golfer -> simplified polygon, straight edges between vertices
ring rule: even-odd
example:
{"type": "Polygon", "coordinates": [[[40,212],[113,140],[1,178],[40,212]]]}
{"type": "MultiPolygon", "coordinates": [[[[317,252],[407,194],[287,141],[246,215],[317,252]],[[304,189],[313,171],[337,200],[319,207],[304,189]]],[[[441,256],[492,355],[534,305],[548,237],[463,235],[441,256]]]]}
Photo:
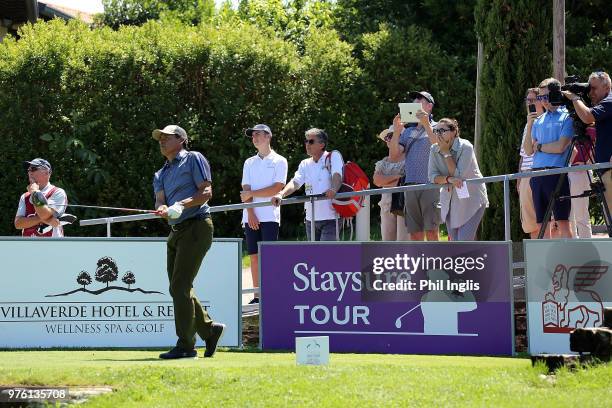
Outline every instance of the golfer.
{"type": "Polygon", "coordinates": [[[176,125],[168,125],[162,130],[157,129],[152,132],[152,136],[159,144],[161,153],[167,160],[162,168],[155,173],[153,183],[155,195],[155,207],[161,216],[167,220],[171,230],[167,242],[167,271],[170,285],[169,289],[173,300],[176,333],[178,337],[177,345],[168,352],[160,354],[161,359],[197,358],[197,353],[195,349],[196,333],[205,341],[206,349],[203,357],[212,357],[225,328],[224,324],[213,322],[194,294],[192,286],[203,259],[212,243],[213,233],[213,224],[207,203],[212,196],[210,164],[201,153],[187,150],[188,137],[184,129],[176,125]]]}

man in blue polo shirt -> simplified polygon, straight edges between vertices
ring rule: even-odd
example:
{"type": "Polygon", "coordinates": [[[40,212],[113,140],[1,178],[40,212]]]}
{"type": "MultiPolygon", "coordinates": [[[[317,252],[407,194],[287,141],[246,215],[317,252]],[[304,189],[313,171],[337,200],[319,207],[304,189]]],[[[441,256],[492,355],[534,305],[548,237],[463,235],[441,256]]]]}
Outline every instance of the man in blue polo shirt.
{"type": "Polygon", "coordinates": [[[226,325],[213,322],[193,292],[193,282],[199,270],[203,259],[212,243],[213,233],[213,226],[207,201],[212,197],[211,174],[209,163],[201,153],[185,150],[188,140],[186,131],[177,125],[170,125],[161,130],[157,129],[152,132],[152,137],[159,142],[161,153],[167,160],[162,168],[155,173],[153,183],[155,195],[155,207],[160,215],[167,220],[171,230],[167,243],[167,270],[170,286],[169,290],[173,299],[176,334],[179,337],[175,348],[159,356],[163,359],[198,358],[195,350],[196,332],[206,343],[205,357],[212,357],[226,325]]]}
{"type": "MultiPolygon", "coordinates": [[[[547,78],[539,84],[539,93],[537,98],[541,100],[546,112],[538,117],[536,112],[527,115],[527,127],[523,145],[526,155],[534,154],[532,170],[538,170],[565,167],[570,153],[569,148],[573,134],[573,121],[564,107],[553,106],[548,99],[550,84],[560,86],[559,81],[554,78],[547,78]]],[[[566,175],[551,175],[530,178],[538,231],[541,227],[549,201],[552,197],[560,176],[563,180],[559,196],[570,196],[569,184],[566,175]]],[[[553,209],[554,218],[557,223],[561,237],[571,238],[570,226],[568,221],[571,208],[570,200],[555,201],[553,209]]],[[[547,232],[544,238],[551,238],[547,232]]]]}

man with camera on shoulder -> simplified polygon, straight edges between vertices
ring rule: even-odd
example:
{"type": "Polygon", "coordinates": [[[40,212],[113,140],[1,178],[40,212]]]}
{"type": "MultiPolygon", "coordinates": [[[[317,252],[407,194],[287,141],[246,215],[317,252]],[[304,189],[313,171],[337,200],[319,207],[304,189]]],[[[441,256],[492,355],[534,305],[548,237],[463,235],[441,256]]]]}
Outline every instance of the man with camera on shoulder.
{"type": "MultiPolygon", "coordinates": [[[[588,95],[591,100],[593,107],[589,108],[579,96],[569,91],[563,91],[563,94],[571,101],[580,120],[586,124],[590,124],[595,123],[597,139],[594,150],[595,161],[598,163],[603,163],[611,161],[612,157],[612,104],[611,81],[609,74],[603,71],[594,72],[589,76],[588,87],[588,95]]],[[[610,211],[612,211],[612,171],[603,170],[603,174],[600,176],[605,188],[605,197],[610,211]]]]}

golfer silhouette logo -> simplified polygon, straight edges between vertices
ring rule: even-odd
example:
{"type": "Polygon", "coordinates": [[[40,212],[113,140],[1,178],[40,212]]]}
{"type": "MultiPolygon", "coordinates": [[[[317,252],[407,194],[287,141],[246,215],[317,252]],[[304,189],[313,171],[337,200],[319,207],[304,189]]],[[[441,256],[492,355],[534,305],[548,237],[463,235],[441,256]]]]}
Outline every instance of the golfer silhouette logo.
{"type": "Polygon", "coordinates": [[[576,328],[602,326],[604,306],[600,295],[592,288],[608,270],[608,266],[602,265],[588,265],[567,267],[559,263],[556,267],[551,279],[552,287],[551,291],[547,292],[542,303],[542,321],[544,333],[567,333],[576,328]],[[585,294],[582,300],[578,299],[577,294],[585,294]],[[569,283],[573,282],[573,289],[569,283]]]}
{"type": "Polygon", "coordinates": [[[477,336],[477,334],[469,333],[459,333],[458,327],[459,313],[470,312],[477,308],[477,304],[471,291],[466,291],[462,293],[450,290],[446,290],[449,279],[448,272],[441,270],[429,270],[427,274],[429,281],[437,284],[437,290],[431,290],[423,295],[419,304],[397,318],[394,324],[398,329],[402,327],[401,320],[408,315],[420,307],[423,316],[424,326],[423,332],[414,334],[457,336],[477,336]]]}

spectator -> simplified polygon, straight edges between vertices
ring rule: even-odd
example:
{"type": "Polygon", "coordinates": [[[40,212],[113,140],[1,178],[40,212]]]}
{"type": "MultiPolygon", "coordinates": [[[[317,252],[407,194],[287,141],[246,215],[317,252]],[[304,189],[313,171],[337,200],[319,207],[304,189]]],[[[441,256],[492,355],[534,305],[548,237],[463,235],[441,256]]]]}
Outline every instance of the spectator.
{"type": "MultiPolygon", "coordinates": [[[[549,85],[560,87],[559,81],[553,78],[548,78],[540,83],[538,97],[542,102],[546,112],[540,116],[536,113],[528,113],[526,135],[523,145],[526,154],[534,154],[532,170],[539,170],[566,167],[569,153],[569,147],[573,133],[572,120],[565,107],[554,106],[548,101],[549,85]]],[[[540,231],[549,202],[553,197],[559,178],[563,178],[559,196],[570,196],[568,179],[565,175],[550,175],[546,176],[535,177],[530,180],[538,229],[540,231]]],[[[570,200],[556,200],[553,207],[554,218],[559,228],[559,235],[563,238],[572,238],[569,226],[570,200]]],[[[550,234],[546,233],[545,237],[550,239],[550,234]]]]}
{"type": "Polygon", "coordinates": [[[326,150],[328,143],[328,135],[322,129],[312,128],[305,133],[305,141],[306,152],[310,157],[302,161],[293,177],[282,190],[271,199],[272,203],[277,206],[281,204],[282,198],[293,193],[304,185],[306,195],[316,195],[323,194],[329,199],[315,201],[315,220],[312,219],[311,203],[305,203],[306,220],[305,221],[307,238],[311,241],[311,222],[315,222],[315,241],[333,241],[338,240],[338,234],[337,215],[332,205],[332,201],[342,184],[343,160],[341,155],[336,151],[330,152],[326,150]]]}
{"type": "Polygon", "coordinates": [[[67,204],[67,197],[64,190],[51,184],[50,179],[52,172],[51,164],[46,160],[41,158],[37,158],[23,163],[27,170],[29,182],[26,193],[22,194],[20,198],[14,222],[15,228],[22,230],[22,236],[64,237],[63,229],[59,219],[65,212],[67,204]],[[51,225],[52,229],[44,228],[51,225]]]}
{"type": "MultiPolygon", "coordinates": [[[[247,159],[244,164],[243,168],[241,202],[267,202],[285,186],[286,182],[288,165],[286,159],[271,149],[272,131],[266,124],[259,124],[245,131],[246,136],[251,137],[253,145],[257,148],[257,154],[247,159]]],[[[253,281],[253,287],[259,288],[258,241],[278,241],[278,236],[281,216],[279,207],[269,206],[243,209],[242,222],[245,232],[247,248],[251,263],[251,273],[253,281]]],[[[249,304],[259,303],[259,297],[255,296],[249,304]]]]}
{"type": "MultiPolygon", "coordinates": [[[[570,225],[572,235],[579,238],[592,238],[592,230],[589,211],[589,197],[571,198],[570,225]]],[[[580,139],[576,141],[570,161],[572,166],[592,164],[592,153],[594,149],[596,135],[594,127],[588,127],[585,131],[586,140],[580,139]]],[[[571,196],[577,196],[591,190],[592,171],[577,171],[568,173],[568,177],[571,196]]]]}
{"type": "MultiPolygon", "coordinates": [[[[521,223],[524,232],[530,235],[532,239],[537,238],[538,233],[536,217],[531,188],[530,183],[530,178],[517,179],[517,187],[519,196],[521,223]]],[[[519,167],[519,172],[531,172],[533,161],[533,154],[528,156],[522,146],[526,136],[527,125],[525,125],[521,143],[519,167]]],[[[544,110],[541,102],[537,98],[539,88],[528,88],[525,99],[528,114],[529,112],[529,105],[535,105],[536,112],[538,116],[542,114],[544,110]]]]}
{"type": "MultiPolygon", "coordinates": [[[[421,103],[422,107],[417,113],[418,125],[405,128],[398,115],[394,120],[394,133],[389,146],[390,155],[403,154],[405,158],[405,185],[423,184],[428,183],[428,162],[431,145],[437,142],[432,130],[434,124],[432,114],[434,100],[430,93],[423,91],[419,92],[409,92],[409,98],[415,103],[421,103]]],[[[439,237],[438,232],[440,220],[440,211],[439,207],[440,195],[438,190],[405,191],[405,222],[412,241],[422,241],[426,238],[430,241],[437,241],[439,237]]]]}
{"type": "MultiPolygon", "coordinates": [[[[597,139],[595,146],[595,163],[604,163],[612,161],[612,102],[611,79],[608,73],[601,71],[597,71],[592,73],[589,77],[589,94],[593,107],[589,109],[578,96],[565,90],[564,93],[572,102],[577,114],[581,121],[587,124],[595,123],[597,139]]],[[[612,172],[608,169],[600,172],[600,176],[605,188],[605,198],[607,202],[608,208],[612,213],[612,172]]]]}
{"type": "MultiPolygon", "coordinates": [[[[379,187],[393,187],[398,185],[398,182],[404,173],[404,155],[397,150],[392,154],[389,147],[390,142],[393,135],[393,131],[386,129],[380,133],[378,137],[386,143],[389,153],[386,157],[376,163],[373,178],[373,183],[379,187]]],[[[410,237],[407,231],[403,216],[399,216],[390,212],[391,208],[391,194],[382,194],[379,204],[380,208],[382,241],[407,241],[410,237]]]]}
{"type": "Polygon", "coordinates": [[[470,241],[475,240],[478,227],[481,221],[488,203],[486,187],[484,183],[463,183],[467,179],[482,178],[472,144],[468,141],[459,137],[460,133],[457,121],[453,119],[443,118],[437,124],[434,129],[438,142],[431,147],[430,151],[428,172],[429,182],[446,185],[440,189],[441,212],[442,218],[446,224],[449,236],[452,241],[470,241]],[[466,190],[469,195],[465,196],[458,194],[466,190]]]}

